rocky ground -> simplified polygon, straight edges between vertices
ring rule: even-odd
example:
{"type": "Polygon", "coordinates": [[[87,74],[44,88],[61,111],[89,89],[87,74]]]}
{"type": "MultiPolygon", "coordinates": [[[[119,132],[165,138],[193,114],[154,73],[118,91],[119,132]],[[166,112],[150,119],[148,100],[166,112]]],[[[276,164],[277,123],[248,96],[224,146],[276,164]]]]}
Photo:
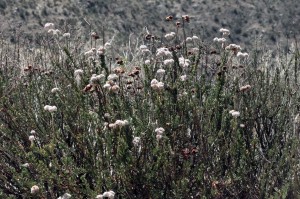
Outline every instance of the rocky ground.
{"type": "Polygon", "coordinates": [[[275,0],[165,0],[95,0],[0,0],[0,27],[3,36],[13,39],[15,31],[29,36],[33,32],[40,32],[46,22],[54,22],[58,27],[64,31],[71,31],[75,29],[81,29],[85,31],[87,37],[90,30],[101,32],[103,27],[111,34],[117,32],[120,37],[127,37],[131,33],[140,34],[146,26],[150,32],[159,35],[165,32],[176,30],[174,26],[165,22],[165,16],[172,15],[176,19],[180,19],[182,15],[187,14],[192,18],[188,28],[188,34],[194,33],[206,39],[212,40],[215,36],[219,36],[218,30],[222,27],[230,29],[232,42],[239,43],[245,46],[252,46],[259,37],[268,45],[276,45],[284,43],[294,38],[294,35],[299,38],[300,25],[300,9],[296,0],[284,0],[286,1],[275,0]]]}

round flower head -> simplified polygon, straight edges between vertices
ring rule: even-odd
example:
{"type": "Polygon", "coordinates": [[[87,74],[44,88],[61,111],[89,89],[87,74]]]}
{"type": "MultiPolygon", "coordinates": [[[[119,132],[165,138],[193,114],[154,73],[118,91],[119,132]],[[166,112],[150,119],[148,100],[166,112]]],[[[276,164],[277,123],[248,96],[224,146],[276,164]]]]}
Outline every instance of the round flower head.
{"type": "Polygon", "coordinates": [[[51,93],[55,93],[59,92],[60,89],[56,87],[52,89],[51,88],[51,93]]]}
{"type": "Polygon", "coordinates": [[[175,37],[176,33],[174,32],[173,32],[166,34],[165,37],[167,40],[171,40],[175,37]]]}
{"type": "Polygon", "coordinates": [[[164,65],[169,66],[173,64],[174,63],[174,59],[168,59],[164,60],[163,64],[164,62],[164,65]]]}
{"type": "Polygon", "coordinates": [[[134,137],[133,141],[132,141],[134,146],[139,146],[140,144],[140,142],[141,138],[139,137],[134,137]]]}
{"type": "Polygon", "coordinates": [[[183,58],[185,57],[181,57],[177,60],[179,60],[179,65],[184,68],[188,67],[190,64],[190,60],[188,59],[183,58]]]}
{"type": "Polygon", "coordinates": [[[101,194],[100,194],[96,196],[96,199],[103,199],[103,195],[101,194]]]}
{"type": "Polygon", "coordinates": [[[140,48],[140,50],[147,50],[149,48],[145,45],[141,45],[140,48]]]}
{"type": "Polygon", "coordinates": [[[163,136],[161,134],[157,134],[156,137],[157,141],[161,140],[163,136]]]}
{"type": "Polygon", "coordinates": [[[54,29],[54,23],[46,23],[44,26],[44,27],[46,30],[53,29],[54,29]]]}
{"type": "Polygon", "coordinates": [[[163,69],[158,69],[156,73],[159,75],[161,75],[165,74],[165,70],[163,69]]]}
{"type": "Polygon", "coordinates": [[[187,37],[186,40],[187,43],[189,43],[193,41],[192,37],[187,37]]]}
{"type": "Polygon", "coordinates": [[[240,46],[235,44],[231,44],[227,46],[226,45],[225,50],[230,50],[234,52],[236,54],[240,51],[242,50],[240,46]]]}
{"type": "Polygon", "coordinates": [[[65,33],[64,32],[63,37],[68,38],[70,38],[70,33],[65,33]]]}
{"type": "Polygon", "coordinates": [[[155,90],[162,90],[164,87],[164,83],[160,82],[155,79],[154,78],[151,82],[151,88],[153,88],[155,90]]]}
{"type": "Polygon", "coordinates": [[[156,56],[159,57],[165,57],[163,56],[167,57],[171,57],[172,55],[172,54],[169,50],[168,48],[158,48],[157,51],[156,56]]]}
{"type": "Polygon", "coordinates": [[[224,38],[218,38],[216,37],[212,40],[215,42],[222,43],[226,42],[226,39],[224,38]]]}
{"type": "Polygon", "coordinates": [[[145,64],[148,65],[151,63],[150,60],[145,60],[145,64]]]}
{"type": "Polygon", "coordinates": [[[251,89],[251,86],[250,85],[247,85],[240,87],[240,91],[242,91],[243,92],[251,89]]]}
{"type": "Polygon", "coordinates": [[[93,74],[91,78],[90,79],[90,83],[93,84],[98,84],[101,80],[105,78],[105,75],[101,74],[99,75],[93,74]]]}
{"type": "Polygon", "coordinates": [[[52,112],[50,113],[55,112],[57,111],[57,107],[55,106],[46,105],[45,107],[44,105],[44,110],[47,111],[52,112]]]}
{"type": "Polygon", "coordinates": [[[231,113],[232,116],[236,118],[240,116],[240,112],[236,111],[235,111],[231,113]]]}
{"type": "Polygon", "coordinates": [[[220,32],[224,35],[222,36],[226,36],[230,35],[230,31],[228,29],[222,28],[221,27],[220,32]]]}
{"type": "Polygon", "coordinates": [[[182,81],[186,81],[187,79],[187,75],[183,75],[181,76],[180,77],[181,82],[182,81]]]}
{"type": "Polygon", "coordinates": [[[230,110],[229,113],[231,114],[236,111],[234,110],[230,110]]]}
{"type": "Polygon", "coordinates": [[[29,163],[25,163],[20,166],[27,168],[30,166],[29,163]]]}
{"type": "Polygon", "coordinates": [[[58,198],[56,199],[67,199],[71,198],[71,194],[67,193],[66,193],[62,196],[61,196],[58,198]]]}
{"type": "Polygon", "coordinates": [[[114,74],[110,74],[109,76],[108,74],[107,80],[110,81],[114,81],[118,79],[119,78],[118,75],[114,74]]]}
{"type": "Polygon", "coordinates": [[[104,45],[105,50],[106,49],[110,49],[111,47],[111,43],[110,42],[106,42],[104,45]]]}
{"type": "Polygon", "coordinates": [[[31,193],[34,194],[38,192],[39,191],[39,187],[36,185],[35,185],[31,187],[31,193]]]}
{"type": "Polygon", "coordinates": [[[238,52],[237,55],[237,57],[244,58],[248,58],[249,56],[249,54],[245,52],[246,53],[238,52]]]}
{"type": "Polygon", "coordinates": [[[107,191],[109,192],[104,192],[103,195],[103,197],[106,197],[110,199],[113,199],[115,195],[115,192],[113,191],[107,191]]]}
{"type": "Polygon", "coordinates": [[[165,129],[161,127],[157,128],[156,127],[155,131],[157,134],[162,135],[165,131],[165,129]]]}
{"type": "Polygon", "coordinates": [[[82,69],[78,69],[74,71],[74,75],[75,77],[83,74],[83,70],[82,69]]]}
{"type": "Polygon", "coordinates": [[[30,135],[29,138],[29,139],[32,143],[35,139],[35,136],[34,135],[30,135]]]}
{"type": "Polygon", "coordinates": [[[111,86],[110,90],[115,93],[119,93],[118,92],[120,89],[121,88],[117,85],[112,85],[114,86],[111,86]]]}

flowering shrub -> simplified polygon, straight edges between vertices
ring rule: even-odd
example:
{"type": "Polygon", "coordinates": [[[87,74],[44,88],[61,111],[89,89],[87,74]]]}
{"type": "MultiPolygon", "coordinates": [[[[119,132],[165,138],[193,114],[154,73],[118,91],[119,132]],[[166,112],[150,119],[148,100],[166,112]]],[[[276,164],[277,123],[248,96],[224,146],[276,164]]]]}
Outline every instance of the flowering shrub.
{"type": "Polygon", "coordinates": [[[293,118],[298,116],[300,94],[297,89],[299,84],[299,53],[297,46],[283,59],[279,53],[276,59],[268,59],[267,53],[258,48],[242,54],[240,45],[229,43],[230,30],[221,28],[222,37],[208,43],[202,42],[196,34],[188,35],[188,26],[193,20],[186,15],[176,22],[170,16],[165,19],[175,30],[161,38],[148,32],[141,38],[134,51],[131,47],[119,50],[112,38],[108,43],[95,32],[91,34],[89,50],[78,48],[78,41],[69,32],[61,35],[59,29],[54,30],[54,24],[46,23],[44,37],[47,42],[39,45],[32,51],[23,46],[21,51],[1,48],[1,69],[0,73],[1,91],[0,130],[1,134],[0,163],[1,168],[0,181],[0,196],[6,198],[187,198],[291,198],[299,196],[295,188],[299,186],[299,121],[293,118]],[[273,60],[273,69],[269,65],[273,60]]]}

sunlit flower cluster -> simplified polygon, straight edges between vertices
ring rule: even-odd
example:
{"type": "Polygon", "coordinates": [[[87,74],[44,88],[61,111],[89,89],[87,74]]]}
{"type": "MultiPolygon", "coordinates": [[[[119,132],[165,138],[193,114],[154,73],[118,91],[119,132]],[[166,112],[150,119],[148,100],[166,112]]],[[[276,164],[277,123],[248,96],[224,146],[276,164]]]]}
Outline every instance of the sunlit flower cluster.
{"type": "Polygon", "coordinates": [[[168,48],[158,48],[157,51],[156,56],[159,57],[172,57],[172,53],[170,52],[168,48]]]}
{"type": "Polygon", "coordinates": [[[215,42],[222,43],[226,42],[226,39],[224,38],[220,38],[216,37],[212,40],[215,42]]]}
{"type": "Polygon", "coordinates": [[[237,55],[237,57],[244,58],[248,58],[249,56],[249,54],[245,52],[246,53],[238,52],[237,55]]]}
{"type": "Polygon", "coordinates": [[[56,199],[67,199],[71,198],[71,194],[67,193],[64,194],[58,198],[56,199]]]}
{"type": "Polygon", "coordinates": [[[230,35],[230,31],[228,29],[222,28],[219,30],[223,35],[223,36],[227,36],[230,35]]]}
{"type": "Polygon", "coordinates": [[[112,199],[115,197],[115,192],[113,191],[108,191],[106,192],[105,192],[102,194],[96,196],[96,199],[101,199],[105,198],[112,199]]]}
{"type": "Polygon", "coordinates": [[[38,192],[39,191],[39,187],[36,185],[35,185],[31,187],[31,194],[34,194],[38,192]]]}
{"type": "Polygon", "coordinates": [[[173,64],[174,62],[174,60],[172,59],[167,59],[163,61],[164,65],[169,66],[173,64]]]}
{"type": "Polygon", "coordinates": [[[109,124],[109,128],[115,129],[124,127],[125,126],[129,123],[128,122],[127,120],[117,120],[113,123],[109,124]]]}
{"type": "Polygon", "coordinates": [[[247,85],[240,87],[240,91],[244,92],[250,90],[251,88],[251,86],[250,85],[247,85]]]}
{"type": "Polygon", "coordinates": [[[159,80],[153,79],[151,82],[151,89],[152,87],[155,91],[156,90],[160,91],[164,89],[164,83],[162,82],[157,81],[159,80]]]}
{"type": "Polygon", "coordinates": [[[134,137],[132,142],[135,147],[139,146],[141,141],[141,138],[139,137],[134,137]]]}
{"type": "Polygon", "coordinates": [[[50,112],[50,113],[55,112],[57,111],[57,107],[55,106],[45,105],[44,108],[44,110],[50,112]]]}
{"type": "Polygon", "coordinates": [[[233,110],[229,111],[229,112],[232,116],[236,118],[240,116],[240,112],[238,111],[233,110]]]}
{"type": "Polygon", "coordinates": [[[190,60],[183,57],[181,57],[177,60],[179,60],[179,65],[184,68],[188,67],[190,64],[190,60]]]}
{"type": "Polygon", "coordinates": [[[165,129],[161,127],[155,129],[156,137],[157,141],[161,140],[165,131],[165,129]]]}
{"type": "Polygon", "coordinates": [[[171,40],[175,38],[176,33],[175,32],[171,32],[167,34],[166,33],[165,37],[167,40],[171,40]]]}

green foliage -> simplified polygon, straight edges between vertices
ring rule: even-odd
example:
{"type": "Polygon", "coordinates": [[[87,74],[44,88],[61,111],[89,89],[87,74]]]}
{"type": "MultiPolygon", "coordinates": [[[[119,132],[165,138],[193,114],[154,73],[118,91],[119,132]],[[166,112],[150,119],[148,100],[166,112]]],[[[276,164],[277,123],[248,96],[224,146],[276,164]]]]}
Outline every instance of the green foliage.
{"type": "MultiPolygon", "coordinates": [[[[0,88],[0,133],[1,138],[0,153],[0,196],[6,198],[56,198],[68,192],[75,198],[93,198],[106,191],[113,190],[118,198],[289,198],[300,196],[296,189],[299,184],[299,121],[294,119],[298,115],[300,95],[298,91],[298,82],[299,52],[296,45],[292,52],[283,57],[279,54],[272,68],[269,64],[268,54],[260,49],[253,49],[248,59],[237,57],[235,51],[227,51],[219,44],[207,44],[194,37],[191,43],[187,42],[186,34],[189,24],[182,20],[183,27],[174,27],[177,36],[171,40],[155,37],[137,37],[137,43],[130,43],[124,48],[110,39],[110,45],[100,46],[101,54],[94,50],[84,53],[84,49],[78,49],[82,42],[71,35],[71,38],[48,34],[40,35],[40,45],[33,50],[20,45],[18,50],[7,45],[2,41],[1,55],[0,88]],[[168,47],[171,54],[160,57],[157,53],[162,45],[168,47]],[[162,88],[154,87],[153,78],[164,84],[162,88]],[[46,111],[45,105],[57,106],[57,111],[46,111]],[[139,49],[140,44],[146,45],[149,50],[148,54],[139,49]],[[30,189],[34,185],[39,186],[39,191],[32,194],[30,189]],[[169,66],[162,63],[168,58],[174,61],[169,66]],[[165,69],[165,74],[158,74],[157,69],[165,69]],[[239,115],[230,114],[231,110],[239,111],[239,115]],[[164,133],[157,133],[158,128],[164,128],[164,133]],[[117,74],[115,79],[110,74],[117,74]],[[139,142],[134,139],[140,137],[139,142]]],[[[99,47],[99,39],[104,44],[105,38],[92,37],[90,44],[99,47]]]]}

